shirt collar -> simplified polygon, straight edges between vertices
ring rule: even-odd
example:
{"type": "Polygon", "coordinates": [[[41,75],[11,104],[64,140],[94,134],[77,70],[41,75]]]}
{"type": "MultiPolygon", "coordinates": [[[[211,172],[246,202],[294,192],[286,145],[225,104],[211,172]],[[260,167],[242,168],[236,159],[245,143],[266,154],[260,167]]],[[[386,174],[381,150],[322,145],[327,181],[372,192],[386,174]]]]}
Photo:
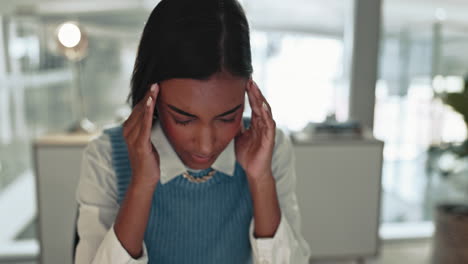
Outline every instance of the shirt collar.
{"type": "MultiPolygon", "coordinates": [[[[165,134],[159,122],[156,122],[152,129],[151,136],[151,141],[155,147],[159,155],[160,161],[160,180],[162,184],[164,184],[186,171],[188,170],[172,147],[165,134]]],[[[234,175],[235,163],[235,157],[234,138],[218,157],[211,167],[216,170],[220,171],[230,176],[234,175]]]]}

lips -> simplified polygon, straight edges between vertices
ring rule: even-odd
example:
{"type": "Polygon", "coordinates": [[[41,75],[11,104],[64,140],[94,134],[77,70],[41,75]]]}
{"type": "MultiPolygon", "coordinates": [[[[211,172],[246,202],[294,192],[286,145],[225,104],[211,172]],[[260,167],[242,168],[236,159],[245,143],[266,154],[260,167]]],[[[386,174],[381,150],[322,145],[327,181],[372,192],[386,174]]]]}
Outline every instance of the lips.
{"type": "Polygon", "coordinates": [[[209,156],[200,155],[196,154],[191,154],[192,159],[197,163],[208,163],[213,157],[213,155],[209,156]]]}

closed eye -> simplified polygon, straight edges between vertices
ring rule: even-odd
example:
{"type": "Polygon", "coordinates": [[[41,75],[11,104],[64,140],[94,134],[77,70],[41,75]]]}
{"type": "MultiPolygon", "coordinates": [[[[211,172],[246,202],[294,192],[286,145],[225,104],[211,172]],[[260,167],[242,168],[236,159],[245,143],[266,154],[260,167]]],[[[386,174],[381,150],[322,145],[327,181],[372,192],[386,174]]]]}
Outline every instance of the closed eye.
{"type": "Polygon", "coordinates": [[[233,118],[227,119],[218,119],[221,121],[225,123],[230,123],[234,122],[235,118],[234,116],[233,118]]]}
{"type": "Polygon", "coordinates": [[[188,120],[182,121],[175,119],[174,119],[176,123],[177,124],[185,126],[192,122],[194,120],[188,120]]]}

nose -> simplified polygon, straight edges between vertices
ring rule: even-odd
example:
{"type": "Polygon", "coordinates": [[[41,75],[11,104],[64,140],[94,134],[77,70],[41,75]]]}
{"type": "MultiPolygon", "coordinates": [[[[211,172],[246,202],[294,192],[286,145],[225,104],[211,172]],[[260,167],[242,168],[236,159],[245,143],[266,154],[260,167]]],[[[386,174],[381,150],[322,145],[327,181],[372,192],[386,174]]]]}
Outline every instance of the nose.
{"type": "Polygon", "coordinates": [[[209,126],[205,126],[200,128],[197,135],[196,136],[196,140],[197,150],[199,155],[208,156],[213,154],[216,138],[215,132],[213,128],[209,126]]]}

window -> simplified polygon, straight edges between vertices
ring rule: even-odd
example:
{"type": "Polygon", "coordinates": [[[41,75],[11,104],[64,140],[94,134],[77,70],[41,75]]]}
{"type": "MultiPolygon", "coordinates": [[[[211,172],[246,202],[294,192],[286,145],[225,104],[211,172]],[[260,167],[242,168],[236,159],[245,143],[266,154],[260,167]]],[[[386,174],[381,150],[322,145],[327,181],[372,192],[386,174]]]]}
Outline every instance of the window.
{"type": "Polygon", "coordinates": [[[0,68],[0,127],[0,211],[5,212],[0,219],[1,228],[0,233],[0,260],[3,255],[11,255],[13,251],[36,260],[38,252],[37,235],[35,228],[37,211],[32,144],[34,139],[44,134],[62,132],[68,129],[80,117],[75,108],[78,100],[74,93],[78,82],[84,98],[84,111],[86,116],[100,127],[128,114],[129,107],[125,103],[129,90],[129,82],[142,23],[138,23],[139,29],[123,28],[117,32],[112,30],[103,22],[88,23],[86,28],[89,39],[88,56],[75,66],[55,50],[54,36],[57,26],[67,20],[66,16],[58,18],[42,17],[38,15],[29,16],[14,16],[3,19],[0,28],[6,29],[0,40],[0,50],[6,50],[4,56],[0,53],[2,64],[0,68]],[[78,80],[76,71],[82,71],[78,80]]]}
{"type": "Polygon", "coordinates": [[[302,33],[282,32],[254,31],[251,38],[253,54],[254,76],[272,107],[278,126],[292,130],[299,130],[306,126],[308,122],[319,122],[324,121],[327,115],[342,110],[339,109],[337,88],[342,80],[343,50],[342,38],[302,33]]]}
{"type": "Polygon", "coordinates": [[[459,2],[456,6],[440,1],[438,8],[421,1],[416,1],[410,5],[402,1],[392,0],[386,2],[383,10],[386,18],[384,31],[381,35],[380,72],[376,90],[375,121],[374,133],[377,138],[385,141],[383,179],[383,221],[389,223],[425,222],[432,220],[435,204],[450,198],[456,190],[452,187],[445,190],[446,184],[439,175],[434,175],[425,170],[428,157],[428,149],[431,144],[462,141],[466,138],[466,128],[461,116],[457,114],[435,97],[435,89],[441,85],[447,89],[459,89],[464,76],[468,73],[468,58],[459,49],[468,43],[468,34],[459,27],[457,14],[462,10],[468,10],[468,5],[459,2]]]}

